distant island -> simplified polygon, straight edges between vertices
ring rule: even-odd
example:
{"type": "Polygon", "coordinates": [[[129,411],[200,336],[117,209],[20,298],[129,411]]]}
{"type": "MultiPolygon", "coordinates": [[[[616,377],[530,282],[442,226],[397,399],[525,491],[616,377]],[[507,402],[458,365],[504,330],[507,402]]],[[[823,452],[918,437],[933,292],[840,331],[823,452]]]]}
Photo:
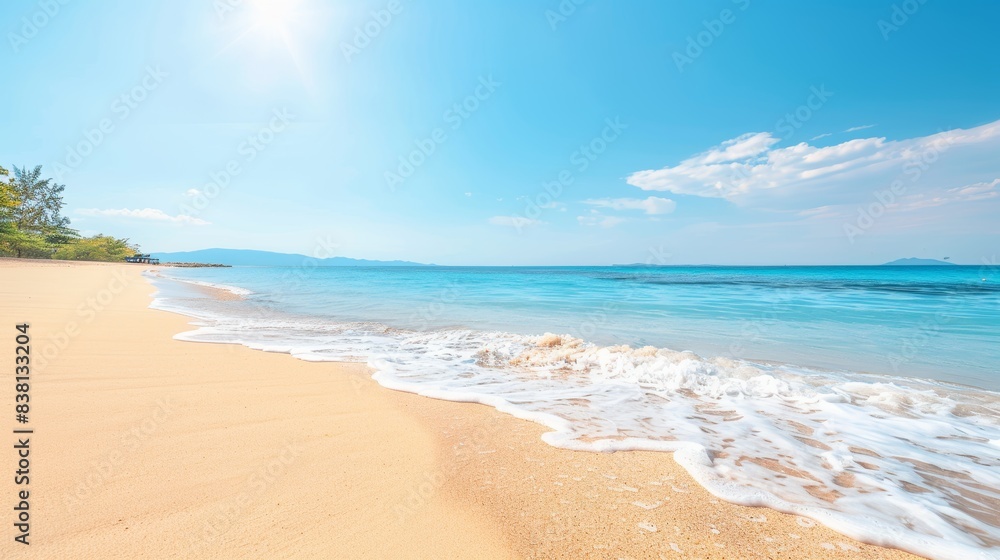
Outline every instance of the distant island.
{"type": "Polygon", "coordinates": [[[329,267],[346,266],[432,266],[419,263],[399,260],[385,261],[336,257],[320,259],[300,254],[293,254],[253,250],[213,248],[186,252],[163,252],[150,254],[154,258],[158,258],[162,262],[172,262],[195,263],[237,266],[300,266],[305,265],[329,267]]]}
{"type": "Polygon", "coordinates": [[[909,258],[902,258],[884,264],[883,266],[937,266],[942,265],[949,266],[953,266],[955,263],[933,259],[909,258]]]}

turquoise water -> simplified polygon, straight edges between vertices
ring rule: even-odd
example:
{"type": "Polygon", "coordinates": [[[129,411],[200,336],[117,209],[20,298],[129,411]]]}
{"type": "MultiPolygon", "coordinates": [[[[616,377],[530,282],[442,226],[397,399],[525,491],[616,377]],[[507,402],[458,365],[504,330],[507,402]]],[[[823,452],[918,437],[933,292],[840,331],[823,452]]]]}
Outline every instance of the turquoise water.
{"type": "Polygon", "coordinates": [[[542,440],[561,448],[598,452],[625,450],[668,451],[701,484],[719,498],[808,517],[854,538],[943,560],[1000,559],[1000,275],[997,267],[831,267],[743,268],[709,267],[467,268],[302,268],[165,269],[155,307],[192,315],[196,329],[176,337],[193,342],[234,343],[314,361],[358,361],[367,363],[382,386],[441,399],[481,403],[549,427],[542,440]],[[191,287],[191,282],[224,286],[244,297],[235,301],[220,300],[191,287]]]}
{"type": "Polygon", "coordinates": [[[690,350],[701,355],[783,362],[822,368],[930,378],[1000,391],[1000,268],[985,266],[877,267],[708,267],[464,268],[442,267],[386,268],[287,268],[171,269],[170,276],[239,286],[253,291],[252,301],[268,307],[344,321],[374,321],[401,328],[424,330],[459,326],[524,334],[563,333],[604,345],[623,344],[690,350]]]}

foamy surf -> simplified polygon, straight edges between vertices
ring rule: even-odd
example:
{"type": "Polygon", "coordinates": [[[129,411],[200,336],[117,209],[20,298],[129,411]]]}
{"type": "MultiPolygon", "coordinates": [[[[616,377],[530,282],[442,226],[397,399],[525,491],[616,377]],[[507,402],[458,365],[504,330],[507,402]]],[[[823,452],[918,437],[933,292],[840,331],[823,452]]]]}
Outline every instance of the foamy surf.
{"type": "MultiPolygon", "coordinates": [[[[225,291],[240,297],[245,297],[254,294],[252,290],[232,285],[193,279],[175,277],[170,276],[169,281],[198,286],[225,291]]],[[[167,278],[157,270],[148,270],[143,272],[146,277],[152,280],[167,278]]]]}
{"type": "MultiPolygon", "coordinates": [[[[809,370],[787,365],[765,365],[651,347],[599,346],[568,336],[532,336],[461,329],[413,332],[371,323],[337,323],[309,318],[237,317],[173,307],[201,318],[200,328],[176,337],[188,341],[235,343],[315,361],[365,361],[376,370],[373,378],[385,387],[442,399],[482,403],[551,428],[542,440],[562,448],[600,452],[624,450],[674,451],[674,458],[715,496],[737,504],[761,506],[808,517],[855,539],[941,559],[1000,558],[1000,394],[923,380],[809,370]]],[[[170,298],[159,300],[159,307],[171,307],[170,298]]]]}
{"type": "Polygon", "coordinates": [[[239,287],[223,284],[194,280],[177,280],[200,286],[210,288],[223,290],[238,296],[247,296],[254,293],[250,290],[239,287]]]}

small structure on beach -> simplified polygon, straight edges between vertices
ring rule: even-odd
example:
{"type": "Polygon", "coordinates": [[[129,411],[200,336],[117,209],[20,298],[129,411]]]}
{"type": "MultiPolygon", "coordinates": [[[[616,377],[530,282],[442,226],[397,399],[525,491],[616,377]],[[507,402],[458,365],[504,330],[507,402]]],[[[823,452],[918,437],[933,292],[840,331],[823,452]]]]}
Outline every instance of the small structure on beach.
{"type": "Polygon", "coordinates": [[[129,263],[135,263],[148,264],[159,265],[159,258],[153,258],[148,254],[136,254],[130,257],[125,257],[125,261],[129,263]]]}

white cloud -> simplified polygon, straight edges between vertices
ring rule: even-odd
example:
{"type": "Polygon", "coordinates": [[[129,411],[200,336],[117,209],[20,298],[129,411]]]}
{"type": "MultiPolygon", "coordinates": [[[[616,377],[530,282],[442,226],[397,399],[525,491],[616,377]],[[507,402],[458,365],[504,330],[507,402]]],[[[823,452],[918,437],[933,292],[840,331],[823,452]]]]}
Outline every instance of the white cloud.
{"type": "Polygon", "coordinates": [[[867,129],[872,128],[877,125],[871,124],[867,125],[864,125],[852,127],[845,130],[843,131],[846,133],[858,131],[867,129]]]}
{"type": "Polygon", "coordinates": [[[970,202],[991,199],[1000,196],[1000,179],[996,179],[990,182],[981,182],[954,188],[942,189],[925,193],[920,193],[905,197],[897,204],[891,207],[901,210],[913,210],[930,207],[934,207],[957,202],[970,202]]]}
{"type": "Polygon", "coordinates": [[[547,203],[537,204],[538,208],[545,209],[553,209],[553,210],[557,209],[561,211],[566,211],[566,205],[567,204],[555,201],[551,201],[547,203]]]}
{"type": "Polygon", "coordinates": [[[821,139],[832,135],[832,133],[825,133],[812,137],[810,140],[812,141],[821,139]]]}
{"type": "Polygon", "coordinates": [[[770,134],[771,133],[748,133],[727,141],[707,151],[692,157],[687,161],[700,165],[714,164],[751,158],[769,150],[771,146],[780,141],[770,134]]]}
{"type": "Polygon", "coordinates": [[[598,216],[578,216],[577,219],[580,225],[585,226],[592,227],[611,228],[625,221],[621,218],[610,216],[606,216],[602,217],[598,216]]]}
{"type": "Polygon", "coordinates": [[[799,211],[796,215],[811,219],[829,219],[833,218],[842,219],[851,215],[843,207],[831,205],[824,205],[799,211]]]}
{"type": "Polygon", "coordinates": [[[201,195],[202,193],[203,192],[198,189],[192,188],[185,191],[184,196],[191,197],[195,197],[201,195]]]}
{"type": "Polygon", "coordinates": [[[582,226],[592,227],[611,228],[625,221],[623,218],[612,216],[605,216],[592,209],[590,215],[578,216],[577,219],[578,223],[582,226]]]}
{"type": "MultiPolygon", "coordinates": [[[[805,142],[783,148],[771,148],[779,140],[768,133],[746,134],[682,161],[676,166],[635,172],[627,178],[628,183],[647,191],[668,191],[679,194],[735,200],[755,193],[785,194],[789,192],[814,190],[821,186],[844,189],[857,188],[868,192],[906,170],[904,166],[934,157],[935,161],[944,153],[954,151],[992,149],[1000,145],[1000,120],[992,123],[969,129],[957,129],[912,139],[889,141],[881,137],[856,139],[823,148],[812,146],[805,142]]],[[[980,154],[974,158],[980,162],[984,156],[980,154]]]]}
{"type": "Polygon", "coordinates": [[[92,208],[90,209],[79,209],[75,211],[78,214],[86,216],[125,217],[156,221],[166,221],[176,223],[182,223],[194,225],[208,225],[210,222],[191,216],[182,214],[174,216],[169,215],[161,210],[152,208],[136,209],[100,209],[92,208]]]}
{"type": "Polygon", "coordinates": [[[609,208],[616,210],[642,210],[649,215],[659,215],[672,213],[676,207],[676,203],[672,200],[665,198],[651,196],[645,199],[620,198],[614,199],[607,198],[601,199],[592,199],[584,200],[582,203],[598,207],[609,208]]]}
{"type": "Polygon", "coordinates": [[[513,227],[519,229],[526,227],[543,224],[538,220],[526,218],[518,216],[495,216],[488,219],[488,223],[495,225],[509,227],[513,227]]]}
{"type": "MultiPolygon", "coordinates": [[[[991,181],[975,183],[959,187],[945,188],[933,188],[909,194],[905,194],[898,199],[885,204],[886,209],[895,214],[900,214],[899,221],[914,221],[913,212],[958,203],[976,202],[992,199],[1000,199],[1000,178],[991,181]]],[[[859,208],[858,204],[840,204],[815,207],[795,212],[796,216],[815,221],[832,220],[841,221],[853,221],[857,216],[859,208]]],[[[928,215],[938,222],[942,222],[949,218],[939,210],[928,215]]]]}
{"type": "Polygon", "coordinates": [[[466,192],[464,193],[466,197],[471,197],[473,193],[470,192],[466,192]]]}
{"type": "Polygon", "coordinates": [[[970,201],[996,197],[1000,194],[1000,177],[990,182],[982,182],[955,188],[949,189],[948,193],[952,194],[956,200],[970,201]]]}

